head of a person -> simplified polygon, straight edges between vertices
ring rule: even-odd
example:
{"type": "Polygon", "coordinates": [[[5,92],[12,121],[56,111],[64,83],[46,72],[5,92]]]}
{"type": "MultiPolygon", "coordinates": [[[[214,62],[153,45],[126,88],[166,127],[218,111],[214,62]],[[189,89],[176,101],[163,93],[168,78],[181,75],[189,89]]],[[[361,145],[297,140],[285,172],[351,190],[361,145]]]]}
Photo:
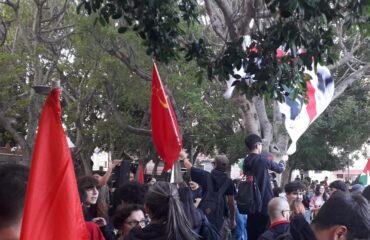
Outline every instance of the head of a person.
{"type": "Polygon", "coordinates": [[[151,177],[148,179],[148,185],[151,186],[155,184],[157,180],[155,179],[157,178],[151,177]]]}
{"type": "Polygon", "coordinates": [[[347,192],[338,191],[333,193],[327,202],[323,205],[312,223],[312,228],[316,236],[316,240],[334,240],[341,239],[345,240],[366,239],[370,239],[370,206],[366,199],[359,194],[350,194],[347,192]]]}
{"type": "Polygon", "coordinates": [[[351,189],[351,193],[357,194],[361,194],[364,189],[364,186],[360,184],[357,183],[357,184],[352,185],[351,189]]]}
{"type": "Polygon", "coordinates": [[[145,220],[144,209],[142,205],[134,204],[129,204],[125,205],[122,205],[118,207],[115,213],[113,218],[113,222],[114,228],[118,229],[121,233],[121,235],[125,236],[129,233],[131,229],[137,226],[144,227],[145,227],[145,220]]]}
{"type": "Polygon", "coordinates": [[[23,214],[24,204],[26,193],[29,171],[27,167],[21,165],[15,164],[6,164],[0,166],[0,233],[1,239],[5,239],[16,240],[20,239],[20,233],[23,214]]]}
{"type": "Polygon", "coordinates": [[[348,188],[345,182],[340,180],[336,180],[334,181],[329,184],[329,188],[332,193],[336,191],[340,191],[347,192],[348,190],[348,188]]]}
{"type": "Polygon", "coordinates": [[[305,216],[306,210],[301,200],[297,199],[294,199],[290,204],[290,208],[292,212],[291,211],[291,215],[290,217],[292,218],[298,215],[302,215],[305,216]]]}
{"type": "Polygon", "coordinates": [[[130,182],[135,181],[135,177],[134,173],[130,171],[129,176],[129,180],[130,182]]]}
{"type": "Polygon", "coordinates": [[[229,162],[228,158],[224,155],[219,155],[215,156],[214,165],[215,163],[215,169],[220,171],[225,172],[227,171],[227,169],[229,162]]]}
{"type": "Polygon", "coordinates": [[[249,151],[251,152],[253,151],[257,151],[259,153],[263,152],[262,151],[262,140],[258,135],[254,134],[249,134],[245,139],[245,144],[249,151]]]}
{"type": "Polygon", "coordinates": [[[268,204],[268,213],[271,223],[278,221],[285,220],[289,220],[290,218],[290,213],[291,211],[288,203],[286,199],[279,197],[275,197],[271,199],[268,204]]]}
{"type": "Polygon", "coordinates": [[[103,172],[105,171],[101,171],[100,170],[96,171],[93,171],[93,172],[92,176],[98,180],[99,182],[100,180],[105,173],[103,172]]]}
{"type": "Polygon", "coordinates": [[[368,201],[370,204],[370,185],[369,185],[365,187],[362,193],[363,197],[365,197],[368,201]]]}
{"type": "Polygon", "coordinates": [[[323,184],[318,184],[317,186],[316,184],[315,191],[315,195],[318,196],[323,195],[325,192],[325,188],[323,184]]]}
{"type": "Polygon", "coordinates": [[[189,181],[189,188],[190,186],[191,190],[195,190],[199,188],[199,187],[198,183],[197,183],[193,181],[189,181]]]}
{"type": "Polygon", "coordinates": [[[98,186],[99,188],[99,183],[97,179],[92,176],[84,176],[78,179],[78,188],[80,195],[82,198],[81,200],[84,205],[87,206],[95,205],[97,203],[99,195],[98,186]]]}
{"type": "Polygon", "coordinates": [[[135,181],[131,181],[133,182],[127,182],[123,184],[120,188],[116,190],[118,194],[115,194],[117,206],[121,204],[121,203],[128,204],[136,204],[143,205],[144,203],[146,193],[147,194],[148,190],[148,186],[146,185],[141,184],[135,181]]]}
{"type": "Polygon", "coordinates": [[[179,198],[179,194],[176,186],[167,182],[159,181],[151,187],[147,193],[144,207],[146,211],[149,215],[151,219],[155,221],[162,222],[166,225],[164,234],[166,235],[168,239],[194,239],[196,238],[193,231],[191,226],[184,212],[182,204],[179,198]]]}
{"type": "Polygon", "coordinates": [[[292,181],[294,182],[290,182],[285,185],[284,188],[286,195],[288,203],[291,204],[293,200],[297,200],[301,201],[303,200],[304,188],[303,184],[301,182],[297,181],[292,181]]]}

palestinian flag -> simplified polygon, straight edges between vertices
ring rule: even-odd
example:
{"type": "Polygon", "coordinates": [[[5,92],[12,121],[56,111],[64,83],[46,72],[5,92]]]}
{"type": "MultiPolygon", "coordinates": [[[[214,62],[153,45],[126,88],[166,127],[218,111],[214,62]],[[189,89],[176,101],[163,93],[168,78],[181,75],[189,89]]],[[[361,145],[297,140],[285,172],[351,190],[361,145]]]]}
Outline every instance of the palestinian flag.
{"type": "Polygon", "coordinates": [[[366,186],[366,185],[370,184],[370,158],[369,158],[367,163],[365,167],[360,176],[359,181],[362,185],[366,186]]]}

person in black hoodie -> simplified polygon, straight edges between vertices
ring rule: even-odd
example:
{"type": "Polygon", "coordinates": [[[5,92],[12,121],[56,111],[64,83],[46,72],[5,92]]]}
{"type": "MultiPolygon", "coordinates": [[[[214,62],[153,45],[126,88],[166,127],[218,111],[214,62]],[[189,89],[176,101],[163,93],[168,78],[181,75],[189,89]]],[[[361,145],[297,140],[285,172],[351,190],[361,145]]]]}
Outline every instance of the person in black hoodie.
{"type": "MultiPolygon", "coordinates": [[[[224,206],[219,207],[224,209],[223,219],[208,219],[210,223],[214,225],[221,235],[221,236],[225,236],[227,228],[234,229],[236,225],[235,215],[235,211],[234,198],[236,191],[235,187],[232,181],[226,173],[227,167],[229,162],[226,156],[222,155],[216,156],[214,161],[215,167],[210,173],[201,169],[193,167],[189,160],[185,151],[183,150],[180,154],[180,159],[183,159],[185,168],[190,172],[192,181],[196,182],[202,187],[203,191],[203,196],[205,196],[207,192],[207,179],[210,174],[211,177],[213,190],[218,191],[225,183],[227,186],[225,193],[224,191],[224,196],[226,200],[224,202],[224,206]],[[226,226],[225,221],[229,217],[229,226],[226,226]]],[[[202,201],[205,199],[202,197],[202,201]]],[[[201,201],[200,208],[202,205],[201,201]]]]}
{"type": "Polygon", "coordinates": [[[261,194],[262,206],[261,212],[254,214],[249,214],[247,224],[248,240],[257,240],[260,235],[266,230],[269,219],[267,212],[267,206],[269,202],[273,197],[273,193],[271,185],[269,170],[279,173],[283,172],[285,168],[285,165],[283,161],[279,163],[274,162],[272,158],[267,154],[262,152],[262,140],[259,136],[255,134],[248,135],[245,140],[245,143],[250,153],[246,157],[244,161],[243,167],[243,171],[245,175],[248,171],[252,171],[254,175],[261,194]]]}

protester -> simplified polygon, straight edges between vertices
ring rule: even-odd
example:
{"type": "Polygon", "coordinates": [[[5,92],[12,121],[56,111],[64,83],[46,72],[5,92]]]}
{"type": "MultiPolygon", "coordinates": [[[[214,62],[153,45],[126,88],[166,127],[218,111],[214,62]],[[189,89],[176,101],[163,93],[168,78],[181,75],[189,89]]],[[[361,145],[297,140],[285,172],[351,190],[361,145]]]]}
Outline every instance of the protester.
{"type": "Polygon", "coordinates": [[[105,202],[108,207],[109,205],[111,200],[110,199],[110,190],[108,184],[108,182],[111,177],[113,169],[121,164],[122,160],[114,160],[112,161],[108,161],[108,167],[106,172],[102,171],[93,171],[93,175],[92,176],[98,180],[99,184],[99,195],[105,202]]]}
{"type": "Polygon", "coordinates": [[[204,217],[204,213],[203,215],[200,210],[195,208],[193,200],[192,195],[191,189],[188,187],[182,187],[178,189],[180,200],[182,203],[184,212],[193,230],[198,234],[200,233],[201,223],[202,225],[202,218],[204,217]]]}
{"type": "Polygon", "coordinates": [[[258,213],[248,215],[247,231],[249,240],[255,240],[266,230],[269,218],[267,212],[267,205],[269,201],[273,198],[273,194],[271,186],[270,176],[268,170],[275,171],[273,172],[279,173],[283,172],[285,166],[283,162],[277,163],[272,160],[269,160],[268,154],[262,153],[262,140],[259,136],[255,134],[248,135],[245,140],[245,143],[250,152],[244,160],[243,171],[245,175],[249,171],[253,172],[256,179],[261,194],[262,202],[262,211],[258,213]]]}
{"type": "Polygon", "coordinates": [[[290,207],[292,211],[292,213],[290,217],[290,232],[293,238],[293,239],[302,240],[315,240],[315,237],[306,219],[306,211],[305,207],[302,202],[298,199],[296,199],[291,202],[290,207]]]}
{"type": "Polygon", "coordinates": [[[185,168],[189,171],[191,175],[191,179],[196,182],[202,187],[203,191],[203,195],[202,200],[200,204],[200,208],[204,210],[205,206],[205,198],[207,194],[207,190],[212,187],[214,191],[219,192],[222,188],[227,189],[222,193],[220,193],[221,197],[223,194],[222,202],[218,209],[223,209],[221,216],[213,217],[212,219],[208,218],[209,222],[214,225],[216,229],[221,233],[222,239],[225,239],[227,234],[236,227],[235,212],[234,195],[236,194],[236,190],[234,185],[232,181],[226,173],[227,167],[229,162],[226,156],[222,155],[215,156],[215,167],[210,173],[204,170],[193,167],[189,160],[185,151],[180,152],[180,159],[183,159],[185,168]],[[212,186],[208,186],[208,184],[212,184],[212,186]],[[229,222],[225,220],[228,218],[229,222]]]}
{"type": "Polygon", "coordinates": [[[144,209],[143,206],[136,204],[127,204],[127,205],[119,207],[118,208],[113,218],[113,225],[117,230],[118,228],[118,233],[116,239],[123,240],[126,236],[127,238],[131,230],[132,229],[137,226],[144,227],[146,226],[146,221],[144,213],[144,209]]]}
{"type": "Polygon", "coordinates": [[[0,239],[7,239],[16,240],[20,239],[21,226],[22,222],[24,204],[27,186],[29,171],[27,167],[21,165],[13,164],[6,164],[0,166],[0,239]]]}
{"type": "Polygon", "coordinates": [[[261,240],[272,240],[282,236],[283,235],[289,235],[290,225],[289,220],[291,211],[288,202],[283,198],[279,197],[275,197],[270,200],[268,204],[268,215],[271,223],[269,229],[262,234],[258,239],[261,240]]]}
{"type": "Polygon", "coordinates": [[[316,186],[314,195],[311,199],[310,204],[310,209],[313,214],[314,218],[316,216],[319,211],[321,207],[326,201],[328,197],[326,193],[325,194],[325,189],[324,185],[320,184],[316,186]]]}
{"type": "Polygon", "coordinates": [[[112,206],[109,210],[109,216],[113,215],[117,207],[122,204],[137,204],[142,205],[144,204],[145,196],[148,191],[148,186],[146,185],[141,184],[135,181],[131,181],[125,183],[118,189],[114,192],[113,197],[112,206]]]}
{"type": "Polygon", "coordinates": [[[368,201],[359,194],[351,194],[341,191],[337,191],[331,196],[318,213],[312,224],[312,228],[315,234],[317,240],[339,240],[370,239],[370,207],[368,201]]]}
{"type": "Polygon", "coordinates": [[[152,186],[157,182],[156,178],[152,177],[150,177],[147,182],[148,186],[152,186]]]}
{"type": "Polygon", "coordinates": [[[198,207],[203,195],[202,189],[199,185],[199,184],[193,181],[189,181],[189,187],[190,187],[192,191],[192,195],[195,207],[198,207]]]}
{"type": "Polygon", "coordinates": [[[340,180],[336,180],[332,182],[329,185],[330,192],[333,193],[336,191],[340,191],[347,192],[348,190],[348,188],[345,182],[340,180]]]}
{"type": "Polygon", "coordinates": [[[357,184],[352,185],[350,192],[354,194],[361,194],[364,189],[364,186],[360,184],[357,183],[357,184]]]}
{"type": "Polygon", "coordinates": [[[286,198],[289,204],[291,204],[293,200],[299,200],[301,203],[303,199],[304,189],[304,187],[302,183],[298,181],[292,181],[294,182],[287,183],[284,188],[286,194],[286,198]]]}
{"type": "Polygon", "coordinates": [[[179,197],[178,191],[176,187],[169,183],[159,181],[149,189],[145,202],[145,208],[150,217],[151,223],[144,228],[136,227],[132,229],[127,239],[136,240],[189,240],[198,239],[197,235],[193,230],[183,210],[179,197]]]}
{"type": "Polygon", "coordinates": [[[84,176],[78,179],[78,188],[81,198],[81,199],[85,221],[91,221],[97,224],[102,232],[104,236],[107,240],[111,240],[114,239],[113,229],[109,222],[108,215],[108,206],[104,203],[106,202],[99,197],[99,192],[98,190],[99,184],[98,180],[91,176],[84,176]]]}

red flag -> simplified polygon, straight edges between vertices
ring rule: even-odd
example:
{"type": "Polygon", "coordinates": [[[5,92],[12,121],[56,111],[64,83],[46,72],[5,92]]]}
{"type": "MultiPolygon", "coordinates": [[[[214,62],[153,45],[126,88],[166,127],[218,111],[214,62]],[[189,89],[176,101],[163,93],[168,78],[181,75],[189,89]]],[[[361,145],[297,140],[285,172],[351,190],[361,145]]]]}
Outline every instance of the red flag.
{"type": "Polygon", "coordinates": [[[138,175],[137,180],[140,184],[144,184],[144,169],[142,164],[140,162],[138,168],[137,172],[138,170],[138,175]]]}
{"type": "Polygon", "coordinates": [[[152,133],[153,141],[158,153],[161,158],[165,163],[164,172],[171,168],[178,158],[180,151],[181,151],[182,141],[180,134],[178,123],[171,104],[165,91],[159,75],[157,69],[156,65],[157,64],[153,63],[152,74],[152,86],[151,109],[151,121],[152,133]]]}
{"type": "Polygon", "coordinates": [[[62,127],[61,118],[61,108],[59,100],[59,89],[54,89],[50,93],[43,107],[40,119],[33,155],[25,203],[21,234],[21,240],[31,240],[35,239],[40,240],[64,240],[69,239],[77,240],[88,239],[88,235],[82,211],[80,198],[78,193],[76,179],[71,156],[66,140],[66,136],[62,127]]]}

